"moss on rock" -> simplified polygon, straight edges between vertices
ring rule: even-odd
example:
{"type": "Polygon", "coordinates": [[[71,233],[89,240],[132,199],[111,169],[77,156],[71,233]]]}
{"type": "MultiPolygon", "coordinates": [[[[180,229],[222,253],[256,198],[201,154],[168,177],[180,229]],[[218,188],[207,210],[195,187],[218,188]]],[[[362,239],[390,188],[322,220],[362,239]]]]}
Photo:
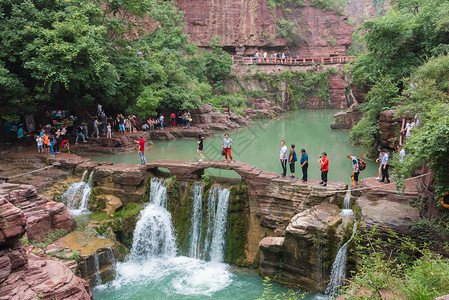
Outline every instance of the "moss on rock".
{"type": "Polygon", "coordinates": [[[232,186],[230,190],[230,195],[228,212],[227,239],[227,248],[225,252],[225,260],[226,262],[238,265],[245,265],[246,258],[245,251],[247,240],[249,222],[248,218],[249,214],[248,194],[246,185],[243,183],[239,186],[232,186]]]}

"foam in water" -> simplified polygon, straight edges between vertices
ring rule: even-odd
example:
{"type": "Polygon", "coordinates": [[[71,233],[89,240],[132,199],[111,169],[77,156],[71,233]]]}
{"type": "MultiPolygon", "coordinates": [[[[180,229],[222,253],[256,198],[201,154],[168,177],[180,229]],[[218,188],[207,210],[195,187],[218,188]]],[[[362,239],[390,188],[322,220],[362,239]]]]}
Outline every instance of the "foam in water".
{"type": "Polygon", "coordinates": [[[177,251],[172,223],[171,214],[166,210],[167,201],[166,190],[167,188],[165,182],[161,179],[153,178],[151,181],[150,203],[141,211],[140,216],[133,234],[134,237],[130,256],[131,260],[138,261],[148,260],[156,256],[175,256],[177,251]]]}
{"type": "MultiPolygon", "coordinates": [[[[213,261],[209,262],[191,257],[176,256],[176,247],[170,213],[166,209],[167,198],[165,181],[153,178],[151,182],[151,188],[150,203],[142,210],[134,232],[134,239],[129,260],[124,263],[117,263],[117,275],[115,280],[97,289],[112,288],[118,289],[128,288],[133,291],[140,286],[146,286],[151,285],[152,289],[157,290],[163,298],[176,298],[180,295],[197,296],[201,295],[210,296],[216,292],[224,289],[232,283],[232,275],[227,264],[213,261]]],[[[216,249],[213,258],[217,255],[223,255],[223,242],[214,241],[220,237],[224,239],[225,228],[227,215],[227,208],[229,200],[229,190],[212,188],[210,203],[214,204],[208,219],[208,224],[218,224],[218,227],[211,229],[210,249],[216,249]],[[217,220],[213,222],[215,216],[217,220]]],[[[195,188],[193,192],[195,197],[201,198],[199,187],[195,188]]],[[[199,215],[197,225],[201,228],[201,215],[199,215]]],[[[197,243],[200,243],[201,232],[197,230],[198,234],[197,243]]],[[[201,204],[197,204],[198,209],[201,204]]]]}
{"type": "Polygon", "coordinates": [[[334,299],[340,289],[344,284],[346,273],[346,252],[348,243],[352,240],[355,235],[357,228],[357,220],[354,223],[352,236],[339,250],[335,258],[335,260],[332,266],[332,269],[330,277],[330,281],[326,289],[325,293],[329,298],[334,299]]]}
{"type": "Polygon", "coordinates": [[[85,182],[85,178],[87,174],[87,169],[82,176],[82,180],[74,183],[69,187],[65,193],[61,196],[67,207],[73,215],[77,215],[89,212],[87,207],[89,198],[91,194],[93,182],[93,178],[94,170],[89,175],[88,180],[89,181],[85,182]]]}
{"type": "Polygon", "coordinates": [[[196,182],[193,188],[193,205],[192,210],[193,208],[192,224],[190,232],[190,236],[189,257],[200,258],[200,243],[202,224],[202,200],[203,190],[202,186],[200,182],[196,182]]]}
{"type": "Polygon", "coordinates": [[[346,194],[344,199],[343,208],[341,211],[340,215],[345,216],[352,216],[353,214],[353,212],[351,206],[351,192],[349,189],[346,194]]]}

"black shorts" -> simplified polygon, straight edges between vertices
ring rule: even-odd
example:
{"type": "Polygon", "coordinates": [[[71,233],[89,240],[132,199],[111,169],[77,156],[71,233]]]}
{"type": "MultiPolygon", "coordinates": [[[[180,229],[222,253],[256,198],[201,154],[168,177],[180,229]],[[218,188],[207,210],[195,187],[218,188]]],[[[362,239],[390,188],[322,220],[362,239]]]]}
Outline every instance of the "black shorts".
{"type": "Polygon", "coordinates": [[[353,175],[353,180],[356,182],[358,182],[359,176],[359,172],[354,172],[353,175]]]}
{"type": "Polygon", "coordinates": [[[289,164],[290,170],[291,173],[295,173],[295,163],[293,162],[289,164]]]}

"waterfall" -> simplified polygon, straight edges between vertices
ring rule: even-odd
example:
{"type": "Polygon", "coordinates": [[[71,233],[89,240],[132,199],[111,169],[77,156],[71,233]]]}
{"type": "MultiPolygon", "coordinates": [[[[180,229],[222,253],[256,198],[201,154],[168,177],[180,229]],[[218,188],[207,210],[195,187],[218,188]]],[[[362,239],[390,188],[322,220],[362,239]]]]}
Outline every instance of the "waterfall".
{"type": "Polygon", "coordinates": [[[200,182],[196,182],[193,188],[193,209],[192,224],[190,232],[190,236],[189,257],[200,258],[200,245],[202,218],[202,204],[203,188],[200,182]]]}
{"type": "Polygon", "coordinates": [[[96,285],[100,285],[102,284],[102,280],[100,274],[99,259],[97,251],[94,252],[94,257],[95,271],[96,285]]]}
{"type": "Polygon", "coordinates": [[[215,219],[214,229],[212,238],[211,247],[210,258],[212,262],[222,262],[223,260],[224,247],[228,208],[229,201],[230,191],[229,189],[223,189],[218,191],[218,198],[217,209],[215,219]]]}
{"type": "Polygon", "coordinates": [[[223,189],[216,187],[212,187],[209,192],[207,208],[206,234],[202,236],[202,196],[202,187],[198,182],[193,189],[193,203],[192,207],[193,211],[192,222],[192,226],[190,232],[190,241],[189,256],[192,257],[211,261],[212,262],[222,262],[224,254],[225,235],[226,229],[228,210],[229,199],[230,193],[229,189],[223,189]]]}
{"type": "Polygon", "coordinates": [[[110,247],[108,247],[107,250],[107,256],[110,262],[114,269],[116,269],[116,261],[114,253],[112,248],[110,247]]]}
{"type": "Polygon", "coordinates": [[[146,260],[153,257],[162,256],[175,256],[177,250],[175,242],[174,229],[173,231],[171,216],[167,209],[167,189],[165,181],[154,177],[151,181],[150,203],[141,211],[134,233],[134,237],[130,256],[131,260],[138,261],[146,260]]]}
{"type": "Polygon", "coordinates": [[[88,201],[90,197],[92,189],[93,184],[93,180],[94,170],[89,175],[88,180],[89,181],[85,182],[85,178],[87,174],[87,170],[83,173],[81,181],[76,182],[71,185],[64,194],[61,195],[62,200],[66,203],[67,208],[71,211],[71,213],[75,215],[83,213],[88,211],[88,201]]]}
{"type": "Polygon", "coordinates": [[[348,243],[352,240],[355,235],[357,228],[357,220],[354,223],[352,235],[348,241],[340,248],[335,258],[335,260],[332,266],[332,269],[330,277],[330,281],[326,289],[325,293],[329,298],[333,299],[338,293],[340,289],[344,284],[346,273],[346,252],[348,243]]]}
{"type": "Polygon", "coordinates": [[[206,254],[210,251],[210,247],[212,239],[213,234],[214,222],[216,213],[217,199],[218,188],[214,187],[209,191],[208,201],[207,228],[204,245],[202,258],[204,259],[206,258],[206,254]]]}
{"type": "Polygon", "coordinates": [[[351,206],[351,192],[349,189],[346,193],[344,200],[343,207],[343,208],[341,211],[341,215],[344,216],[349,216],[353,215],[353,212],[351,206]]]}

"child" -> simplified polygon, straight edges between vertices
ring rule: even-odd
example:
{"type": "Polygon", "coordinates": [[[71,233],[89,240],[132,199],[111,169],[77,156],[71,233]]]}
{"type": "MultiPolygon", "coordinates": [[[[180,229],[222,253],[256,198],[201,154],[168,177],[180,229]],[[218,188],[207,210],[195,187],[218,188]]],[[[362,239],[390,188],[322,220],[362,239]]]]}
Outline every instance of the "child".
{"type": "Polygon", "coordinates": [[[43,144],[44,148],[44,153],[49,154],[49,140],[48,135],[44,133],[44,135],[42,137],[44,145],[43,144]]]}
{"type": "Polygon", "coordinates": [[[110,123],[108,123],[107,128],[107,138],[112,138],[112,128],[110,123]]]}
{"type": "Polygon", "coordinates": [[[43,139],[41,137],[37,136],[36,135],[36,139],[38,151],[39,154],[43,154],[44,153],[43,150],[44,152],[43,145],[43,139]]]}
{"type": "Polygon", "coordinates": [[[62,147],[64,148],[62,149],[67,148],[69,155],[70,153],[70,149],[68,140],[64,139],[61,143],[61,147],[62,147]]]}

